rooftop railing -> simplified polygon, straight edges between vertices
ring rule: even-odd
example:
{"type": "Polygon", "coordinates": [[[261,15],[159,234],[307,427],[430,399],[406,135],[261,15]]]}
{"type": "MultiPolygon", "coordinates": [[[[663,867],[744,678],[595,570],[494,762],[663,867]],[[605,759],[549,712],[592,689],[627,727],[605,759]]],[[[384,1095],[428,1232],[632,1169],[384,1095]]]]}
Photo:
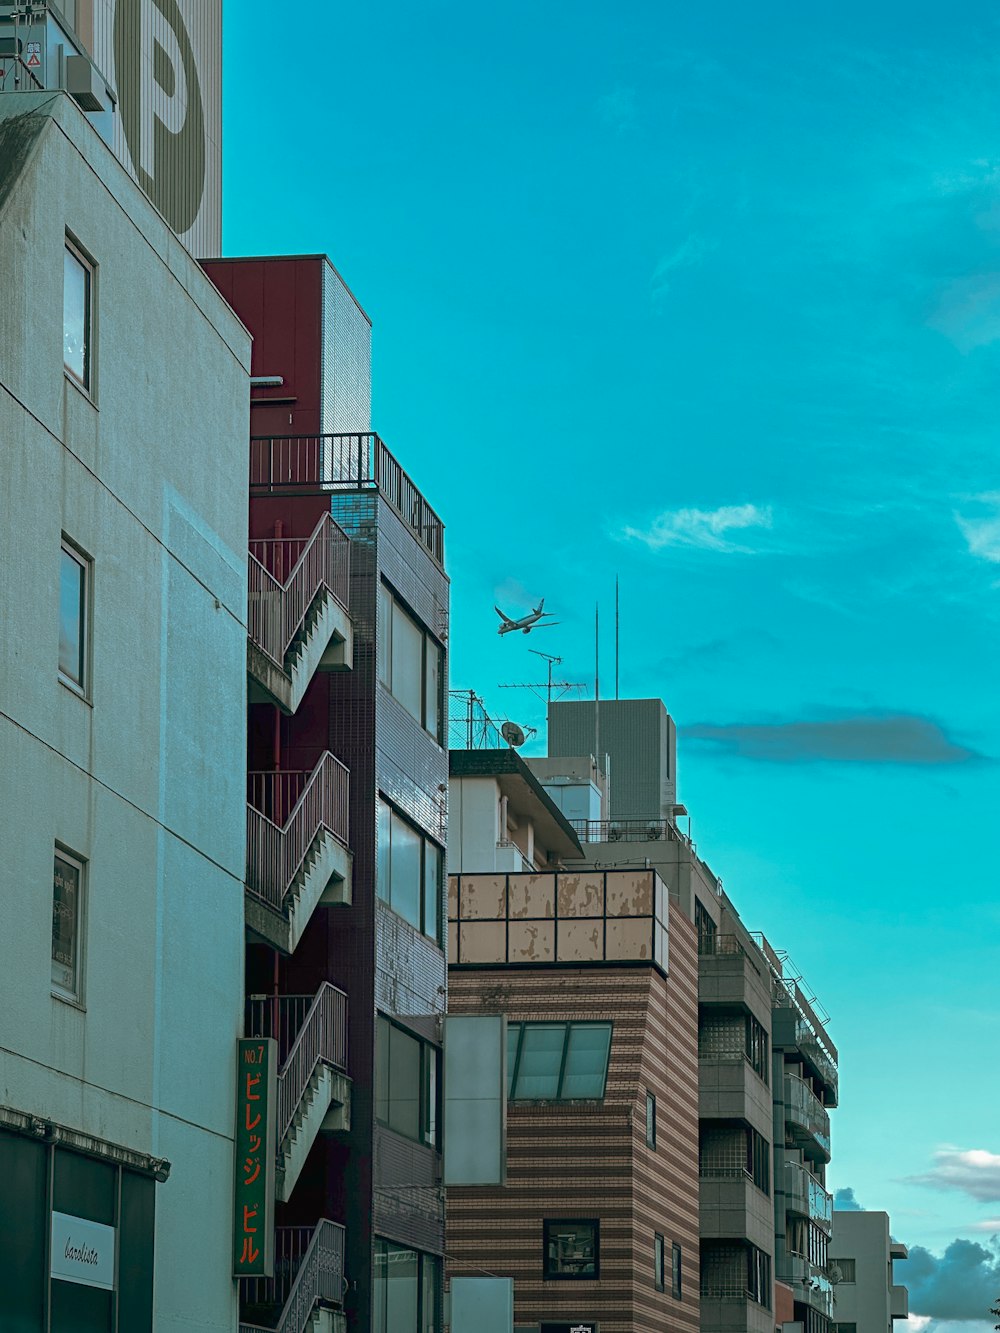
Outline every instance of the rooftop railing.
{"type": "Polygon", "coordinates": [[[670,819],[611,819],[607,820],[569,820],[580,841],[588,843],[603,842],[626,842],[673,841],[687,844],[689,840],[670,819]]]}
{"type": "Polygon", "coordinates": [[[443,523],[377,434],[366,432],[295,436],[252,437],[250,444],[250,494],[280,494],[320,490],[378,489],[439,565],[444,563],[443,523]]]}

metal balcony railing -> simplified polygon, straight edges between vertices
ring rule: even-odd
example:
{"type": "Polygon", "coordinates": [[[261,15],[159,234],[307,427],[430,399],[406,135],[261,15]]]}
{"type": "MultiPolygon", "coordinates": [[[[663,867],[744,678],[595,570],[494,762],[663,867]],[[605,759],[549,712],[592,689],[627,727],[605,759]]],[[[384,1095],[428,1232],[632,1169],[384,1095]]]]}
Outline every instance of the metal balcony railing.
{"type": "Polygon", "coordinates": [[[304,1333],[316,1304],[341,1306],[344,1293],[344,1227],[323,1218],[315,1227],[279,1227],[275,1229],[275,1275],[271,1278],[245,1278],[240,1280],[242,1309],[277,1308],[277,1323],[268,1326],[240,1320],[239,1333],[304,1333]]]}
{"type": "Polygon", "coordinates": [[[329,983],[323,983],[315,996],[250,997],[247,1004],[246,1032],[249,1037],[276,1037],[278,1048],[277,1103],[277,1136],[279,1145],[292,1124],[297,1109],[319,1063],[323,1061],[346,1073],[348,996],[329,983]]]}
{"type": "Polygon", "coordinates": [[[785,1192],[788,1204],[793,1210],[807,1216],[829,1232],[832,1224],[832,1197],[804,1166],[792,1159],[785,1162],[785,1192]]]}
{"type": "Polygon", "coordinates": [[[13,56],[0,57],[0,92],[37,91],[44,91],[44,86],[31,68],[27,66],[22,55],[13,56]]]}
{"type": "MultiPolygon", "coordinates": [[[[283,824],[279,824],[252,804],[248,804],[247,860],[246,885],[248,891],[278,911],[282,910],[285,898],[318,833],[325,828],[345,846],[349,846],[349,770],[329,752],[325,752],[303,785],[283,824]]],[[[251,789],[281,817],[276,804],[280,799],[284,774],[274,774],[271,793],[266,797],[267,785],[262,774],[251,774],[251,789]]]]}
{"type": "Polygon", "coordinates": [[[830,1119],[827,1110],[808,1084],[796,1075],[786,1073],[784,1081],[784,1098],[786,1109],[786,1118],[794,1127],[803,1130],[816,1141],[828,1159],[830,1155],[830,1119]]]}
{"type": "Polygon", "coordinates": [[[346,611],[348,606],[350,563],[350,540],[330,515],[322,515],[309,539],[283,538],[254,540],[249,543],[248,578],[248,632],[251,640],[283,670],[286,653],[305,622],[308,612],[321,588],[326,587],[346,611]]]}
{"type": "Polygon", "coordinates": [[[672,841],[689,844],[690,840],[670,819],[612,819],[608,820],[569,820],[581,843],[622,841],[627,842],[672,841]]]}
{"type": "Polygon", "coordinates": [[[443,565],[443,523],[377,434],[367,432],[277,437],[253,437],[250,443],[250,485],[252,494],[293,493],[298,490],[378,489],[439,565],[443,565]]]}

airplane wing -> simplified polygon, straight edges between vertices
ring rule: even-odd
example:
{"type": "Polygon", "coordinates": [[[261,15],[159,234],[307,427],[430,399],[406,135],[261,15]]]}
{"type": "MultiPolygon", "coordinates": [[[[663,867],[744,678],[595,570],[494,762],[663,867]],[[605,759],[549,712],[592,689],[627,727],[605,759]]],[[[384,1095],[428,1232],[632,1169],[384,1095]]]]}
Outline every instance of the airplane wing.
{"type": "Polygon", "coordinates": [[[494,609],[505,625],[513,625],[515,622],[501,611],[499,607],[495,606],[494,609]]]}

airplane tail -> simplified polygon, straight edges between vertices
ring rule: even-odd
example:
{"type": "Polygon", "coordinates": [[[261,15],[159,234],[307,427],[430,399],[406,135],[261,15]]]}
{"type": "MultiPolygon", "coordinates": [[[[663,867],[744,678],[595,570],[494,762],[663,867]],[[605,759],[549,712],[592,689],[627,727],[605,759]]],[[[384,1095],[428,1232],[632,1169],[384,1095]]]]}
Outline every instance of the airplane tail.
{"type": "Polygon", "coordinates": [[[544,604],[544,598],[542,598],[539,603],[535,609],[535,614],[541,614],[543,610],[544,604]]]}

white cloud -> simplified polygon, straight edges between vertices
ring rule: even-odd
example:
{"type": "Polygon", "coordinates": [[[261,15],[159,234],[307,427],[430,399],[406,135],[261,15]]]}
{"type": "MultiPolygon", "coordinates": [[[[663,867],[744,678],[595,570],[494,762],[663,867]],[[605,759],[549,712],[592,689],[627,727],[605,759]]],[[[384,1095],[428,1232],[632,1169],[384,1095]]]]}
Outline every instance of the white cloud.
{"type": "Polygon", "coordinates": [[[972,516],[964,515],[956,511],[954,517],[972,555],[993,563],[1000,563],[1000,492],[993,492],[974,497],[978,503],[993,510],[985,515],[972,516]]]}
{"type": "Polygon", "coordinates": [[[773,525],[771,506],[743,505],[724,506],[711,511],[689,508],[664,512],[657,516],[646,530],[626,526],[622,532],[624,537],[642,542],[652,550],[660,550],[666,547],[687,547],[726,553],[753,554],[754,548],[732,540],[727,534],[756,528],[770,530],[773,525]]]}
{"type": "Polygon", "coordinates": [[[930,1170],[920,1175],[909,1178],[912,1182],[927,1185],[937,1189],[958,1191],[982,1202],[1000,1201],[1000,1156],[983,1149],[962,1150],[947,1144],[935,1153],[934,1164],[930,1170]]]}
{"type": "Polygon", "coordinates": [[[1000,1218],[993,1218],[979,1221],[968,1224],[967,1229],[974,1232],[978,1232],[996,1235],[1000,1233],[1000,1218]]]}

